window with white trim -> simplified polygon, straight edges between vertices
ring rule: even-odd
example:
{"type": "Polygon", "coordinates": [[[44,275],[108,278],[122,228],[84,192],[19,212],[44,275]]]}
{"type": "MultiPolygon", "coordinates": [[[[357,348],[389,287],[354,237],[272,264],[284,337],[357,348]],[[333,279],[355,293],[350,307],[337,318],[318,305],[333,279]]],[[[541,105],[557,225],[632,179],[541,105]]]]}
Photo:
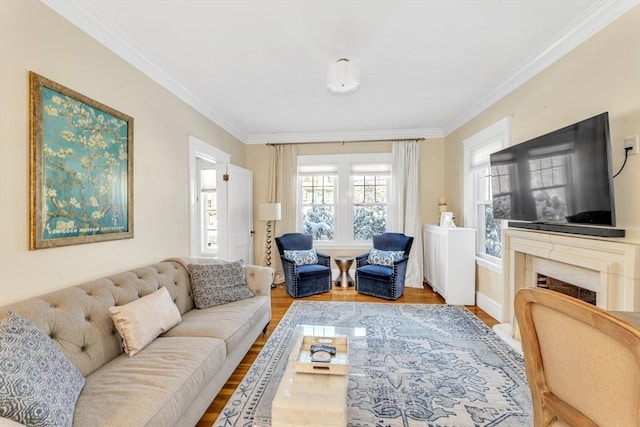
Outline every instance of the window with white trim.
{"type": "Polygon", "coordinates": [[[376,154],[298,156],[298,228],[302,233],[312,235],[315,241],[345,245],[369,242],[374,235],[386,231],[387,213],[391,175],[391,155],[386,153],[376,154]]]}
{"type": "Polygon", "coordinates": [[[473,136],[463,141],[464,149],[464,159],[465,181],[464,189],[465,205],[465,226],[476,229],[476,253],[477,259],[489,267],[499,271],[501,269],[502,245],[501,238],[502,220],[493,219],[492,185],[490,169],[490,154],[510,145],[511,119],[507,117],[473,136]]]}

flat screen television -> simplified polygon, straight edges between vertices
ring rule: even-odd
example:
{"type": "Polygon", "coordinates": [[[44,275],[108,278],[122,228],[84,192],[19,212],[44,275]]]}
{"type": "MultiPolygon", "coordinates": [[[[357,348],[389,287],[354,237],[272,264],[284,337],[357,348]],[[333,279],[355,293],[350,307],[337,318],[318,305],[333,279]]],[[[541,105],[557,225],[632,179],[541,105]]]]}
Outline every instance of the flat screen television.
{"type": "Polygon", "coordinates": [[[606,112],[507,148],[490,155],[494,218],[531,222],[537,224],[615,226],[615,215],[608,113],[606,112]]]}

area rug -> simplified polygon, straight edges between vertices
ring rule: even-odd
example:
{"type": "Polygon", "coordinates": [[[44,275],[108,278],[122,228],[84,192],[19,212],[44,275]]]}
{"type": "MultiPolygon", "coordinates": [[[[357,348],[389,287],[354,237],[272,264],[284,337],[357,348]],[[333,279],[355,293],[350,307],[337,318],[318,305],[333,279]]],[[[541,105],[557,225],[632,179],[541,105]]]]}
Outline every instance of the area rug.
{"type": "Polygon", "coordinates": [[[366,339],[356,340],[350,350],[351,369],[359,375],[350,375],[347,404],[348,426],[356,427],[469,426],[485,426],[520,427],[532,425],[532,409],[522,356],[505,343],[473,314],[463,307],[444,305],[294,301],[214,424],[215,427],[229,427],[270,426],[271,402],[293,345],[292,334],[296,325],[330,325],[340,327],[360,327],[366,329],[366,339]]]}

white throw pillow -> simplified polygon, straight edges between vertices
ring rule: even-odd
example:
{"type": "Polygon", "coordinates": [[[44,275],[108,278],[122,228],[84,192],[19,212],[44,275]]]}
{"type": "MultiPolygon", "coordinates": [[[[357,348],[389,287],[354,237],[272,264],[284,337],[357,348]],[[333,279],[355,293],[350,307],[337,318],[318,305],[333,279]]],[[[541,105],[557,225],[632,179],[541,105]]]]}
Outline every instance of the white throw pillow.
{"type": "Polygon", "coordinates": [[[109,308],[110,315],[123,341],[123,349],[127,355],[134,356],[161,334],[181,322],[181,316],[167,289],[163,287],[157,291],[122,306],[114,306],[109,308]]]}

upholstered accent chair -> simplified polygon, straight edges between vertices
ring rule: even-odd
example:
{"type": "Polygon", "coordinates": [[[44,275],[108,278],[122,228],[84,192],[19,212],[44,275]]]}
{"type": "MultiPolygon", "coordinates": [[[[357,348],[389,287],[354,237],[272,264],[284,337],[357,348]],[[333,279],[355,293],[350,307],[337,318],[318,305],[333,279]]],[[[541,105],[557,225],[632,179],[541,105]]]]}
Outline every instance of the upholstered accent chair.
{"type": "Polygon", "coordinates": [[[373,237],[373,249],[368,253],[356,257],[356,267],[355,276],[356,292],[391,300],[396,300],[403,294],[405,277],[410,251],[414,238],[400,233],[383,233],[373,237]]]}
{"type": "Polygon", "coordinates": [[[300,233],[287,233],[275,239],[279,251],[285,278],[285,286],[288,293],[295,298],[298,298],[331,291],[332,274],[330,266],[330,256],[315,252],[313,245],[313,240],[311,236],[300,233]]]}
{"type": "Polygon", "coordinates": [[[635,325],[599,308],[572,297],[550,290],[538,288],[524,288],[515,295],[515,312],[521,334],[526,373],[532,397],[535,427],[550,426],[598,426],[603,427],[640,425],[640,329],[635,325]]]}

